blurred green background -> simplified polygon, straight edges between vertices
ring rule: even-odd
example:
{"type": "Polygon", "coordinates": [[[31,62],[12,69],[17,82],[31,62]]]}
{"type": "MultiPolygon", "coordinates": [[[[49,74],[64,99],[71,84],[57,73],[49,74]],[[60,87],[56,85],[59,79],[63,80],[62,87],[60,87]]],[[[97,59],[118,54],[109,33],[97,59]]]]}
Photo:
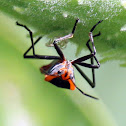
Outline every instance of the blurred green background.
{"type": "MultiPolygon", "coordinates": [[[[3,0],[5,1],[0,0],[0,126],[58,126],[56,125],[64,126],[125,126],[126,124],[125,120],[126,112],[125,105],[126,107],[126,93],[125,89],[126,77],[126,33],[126,2],[123,0],[94,0],[64,0],[60,1],[56,0],[26,0],[3,0]],[[97,51],[97,56],[102,66],[96,71],[96,88],[93,90],[75,69],[75,73],[76,83],[84,92],[97,97],[101,100],[95,100],[82,95],[78,90],[72,91],[55,87],[49,83],[44,81],[44,75],[40,74],[39,68],[44,65],[49,63],[51,61],[42,60],[24,59],[23,55],[26,50],[31,45],[28,33],[24,28],[16,26],[16,21],[26,25],[33,31],[35,40],[38,36],[42,35],[43,37],[40,42],[36,45],[35,52],[39,54],[58,55],[53,47],[48,47],[49,43],[53,41],[53,39],[70,33],[74,24],[76,18],[80,18],[75,34],[73,38],[63,42],[59,45],[62,49],[67,59],[74,59],[81,56],[89,54],[89,52],[85,44],[88,39],[88,34],[92,26],[101,19],[105,20],[100,24],[98,25],[94,32],[95,35],[101,30],[101,36],[94,38],[97,51]]],[[[89,77],[91,77],[91,70],[86,68],[82,68],[89,77]]]]}

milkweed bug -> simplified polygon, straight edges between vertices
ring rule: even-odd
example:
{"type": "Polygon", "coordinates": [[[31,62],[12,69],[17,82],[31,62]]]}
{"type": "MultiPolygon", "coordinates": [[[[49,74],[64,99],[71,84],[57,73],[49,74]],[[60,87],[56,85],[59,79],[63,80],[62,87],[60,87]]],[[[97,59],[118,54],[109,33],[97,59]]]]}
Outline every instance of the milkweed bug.
{"type": "Polygon", "coordinates": [[[73,29],[71,33],[62,37],[55,39],[53,43],[54,47],[57,52],[59,56],[38,55],[35,52],[34,45],[42,38],[40,37],[34,42],[33,43],[33,38],[32,31],[25,25],[23,25],[17,22],[15,23],[19,26],[21,26],[23,27],[29,32],[32,46],[24,53],[24,58],[40,59],[53,60],[50,64],[46,65],[41,67],[40,70],[42,74],[45,74],[45,81],[47,81],[58,87],[67,89],[74,90],[77,88],[82,94],[95,99],[99,99],[95,97],[85,93],[76,86],[75,82],[74,71],[73,66],[77,69],[79,73],[83,76],[93,89],[94,86],[95,88],[95,76],[94,69],[99,68],[100,66],[100,64],[95,55],[96,53],[96,49],[94,45],[94,41],[93,38],[100,35],[100,32],[97,34],[93,36],[92,32],[98,24],[102,22],[102,20],[95,24],[92,28],[89,33],[89,39],[86,44],[90,52],[90,54],[85,56],[83,56],[74,60],[66,60],[66,59],[63,53],[57,44],[57,42],[67,39],[72,38],[74,34],[77,24],[79,19],[76,19],[73,29]],[[88,78],[84,72],[80,69],[78,65],[93,69],[92,70],[92,74],[93,82],[88,78]],[[89,60],[87,59],[91,59],[91,64],[82,62],[87,60],[89,60]],[[27,54],[32,48],[33,54],[31,55],[27,55],[27,54]],[[90,40],[92,44],[92,49],[89,44],[90,40]],[[94,65],[94,60],[96,61],[97,65],[94,65]]]}

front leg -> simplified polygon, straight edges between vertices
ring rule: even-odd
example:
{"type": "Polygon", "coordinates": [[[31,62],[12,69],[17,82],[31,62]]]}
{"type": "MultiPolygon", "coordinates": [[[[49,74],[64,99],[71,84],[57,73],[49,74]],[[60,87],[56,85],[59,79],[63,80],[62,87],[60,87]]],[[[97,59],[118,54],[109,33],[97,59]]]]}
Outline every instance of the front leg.
{"type": "Polygon", "coordinates": [[[63,61],[64,60],[65,60],[64,54],[63,53],[57,44],[58,41],[62,41],[73,37],[77,24],[79,19],[76,19],[74,26],[71,33],[65,36],[58,38],[54,40],[53,44],[57,52],[63,61]]]}
{"type": "Polygon", "coordinates": [[[31,44],[31,48],[30,46],[24,54],[24,58],[32,59],[30,58],[35,59],[46,59],[50,60],[55,59],[60,59],[60,57],[59,56],[55,56],[41,55],[37,55],[35,54],[35,50],[34,45],[36,45],[36,43],[43,37],[39,37],[34,43],[33,40],[33,35],[31,30],[25,25],[21,24],[17,22],[16,23],[17,25],[25,28],[29,33],[32,45],[31,44]],[[33,52],[33,55],[27,55],[27,54],[32,48],[33,52]]]}

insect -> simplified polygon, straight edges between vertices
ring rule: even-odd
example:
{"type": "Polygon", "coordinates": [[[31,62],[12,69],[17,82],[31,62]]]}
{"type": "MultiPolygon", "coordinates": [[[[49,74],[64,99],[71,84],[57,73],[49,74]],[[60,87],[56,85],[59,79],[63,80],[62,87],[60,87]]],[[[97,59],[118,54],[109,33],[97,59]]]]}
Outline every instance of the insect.
{"type": "Polygon", "coordinates": [[[102,22],[102,20],[101,20],[92,27],[89,33],[89,39],[86,44],[90,52],[90,54],[85,56],[83,56],[74,60],[67,60],[64,55],[63,53],[57,44],[57,42],[67,39],[72,38],[74,34],[77,24],[79,19],[76,19],[74,26],[71,33],[62,37],[55,39],[53,42],[54,47],[57,52],[59,56],[53,56],[43,55],[39,55],[35,53],[35,49],[34,47],[36,44],[42,37],[39,37],[34,43],[33,40],[33,35],[31,30],[25,25],[21,24],[17,22],[15,23],[19,26],[21,26],[23,27],[29,32],[32,46],[24,53],[24,58],[40,59],[53,60],[50,64],[46,65],[41,67],[40,70],[42,74],[45,74],[45,81],[47,81],[58,87],[73,90],[77,89],[84,95],[95,99],[99,99],[95,97],[85,93],[80,89],[76,86],[75,81],[74,71],[73,66],[77,69],[77,71],[81,74],[83,78],[85,78],[92,88],[95,87],[95,74],[94,69],[99,68],[100,66],[100,64],[95,55],[96,53],[96,49],[95,47],[93,38],[100,35],[100,32],[97,34],[93,36],[92,32],[98,24],[102,22]],[[78,65],[92,69],[92,75],[93,81],[90,80],[86,75],[79,67],[78,65]],[[27,54],[32,48],[33,54],[31,55],[27,55],[27,54]],[[84,63],[83,61],[89,60],[87,59],[91,59],[91,63],[84,63]],[[89,42],[93,43],[91,48],[89,42]],[[94,60],[96,61],[97,65],[94,65],[94,60]]]}

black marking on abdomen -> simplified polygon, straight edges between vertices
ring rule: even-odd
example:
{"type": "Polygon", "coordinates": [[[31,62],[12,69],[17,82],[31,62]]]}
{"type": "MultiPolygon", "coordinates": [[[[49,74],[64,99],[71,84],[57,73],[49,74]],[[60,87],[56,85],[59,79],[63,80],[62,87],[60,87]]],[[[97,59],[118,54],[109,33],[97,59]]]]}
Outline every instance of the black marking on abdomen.
{"type": "Polygon", "coordinates": [[[64,80],[63,80],[59,77],[57,78],[55,78],[50,81],[50,83],[51,83],[58,87],[63,88],[70,89],[70,83],[68,81],[64,80]]]}

